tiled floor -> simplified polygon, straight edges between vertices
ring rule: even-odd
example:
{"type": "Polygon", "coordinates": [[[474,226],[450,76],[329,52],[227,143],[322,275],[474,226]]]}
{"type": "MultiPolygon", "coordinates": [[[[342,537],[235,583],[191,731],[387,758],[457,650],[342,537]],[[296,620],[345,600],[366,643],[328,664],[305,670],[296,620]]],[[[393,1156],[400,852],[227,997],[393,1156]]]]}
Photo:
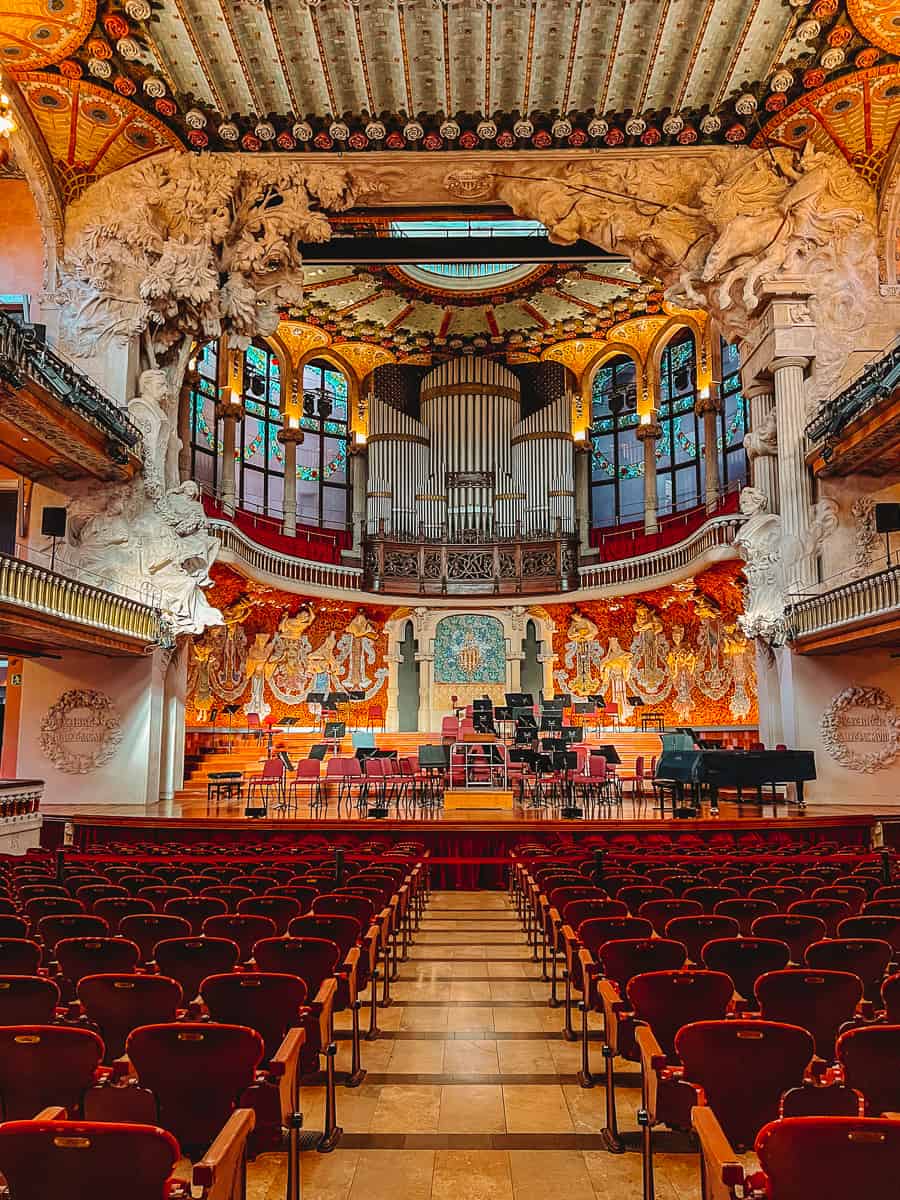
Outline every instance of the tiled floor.
{"type": "MultiPolygon", "coordinates": [[[[626,1155],[611,1155],[602,1147],[603,1099],[601,1088],[581,1089],[576,1078],[581,1048],[562,1039],[562,1010],[547,1007],[548,985],[540,980],[540,965],[533,963],[513,908],[504,893],[433,893],[422,927],[392,989],[393,1005],[379,1011],[380,1039],[363,1045],[363,1062],[369,1074],[359,1089],[338,1088],[338,1118],[345,1131],[338,1149],[329,1155],[303,1154],[303,1200],[641,1200],[641,1165],[634,1114],[640,1099],[635,1065],[617,1062],[617,1075],[634,1084],[616,1089],[620,1126],[632,1145],[626,1155]]],[[[656,1200],[699,1200],[699,1161],[681,1138],[685,1153],[659,1152],[656,1156],[656,1200]]],[[[251,1164],[248,1200],[284,1200],[285,1157],[268,1153],[251,1164]]],[[[303,1102],[306,1129],[322,1128],[323,1089],[305,1088],[303,1102]]],[[[340,1041],[338,1067],[349,1066],[350,1041],[340,1041]]],[[[349,1022],[340,1018],[339,1027],[346,1033],[349,1022]]],[[[598,1046],[593,1055],[600,1070],[598,1046]]]]}

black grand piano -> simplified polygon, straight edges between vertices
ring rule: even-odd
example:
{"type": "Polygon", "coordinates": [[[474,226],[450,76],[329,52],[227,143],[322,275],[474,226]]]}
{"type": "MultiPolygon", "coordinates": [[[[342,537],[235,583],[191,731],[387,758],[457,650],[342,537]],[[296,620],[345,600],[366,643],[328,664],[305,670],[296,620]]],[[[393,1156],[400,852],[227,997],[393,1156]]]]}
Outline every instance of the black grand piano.
{"type": "Polygon", "coordinates": [[[663,751],[657,764],[653,782],[663,812],[667,796],[671,801],[674,814],[697,815],[702,792],[709,793],[711,815],[717,814],[719,790],[735,789],[738,804],[743,803],[745,791],[753,791],[755,803],[763,804],[763,787],[771,787],[771,801],[774,807],[777,801],[776,786],[791,783],[796,784],[798,809],[805,809],[803,782],[816,779],[814,752],[799,750],[736,750],[708,749],[697,746],[690,730],[663,736],[663,751]]]}

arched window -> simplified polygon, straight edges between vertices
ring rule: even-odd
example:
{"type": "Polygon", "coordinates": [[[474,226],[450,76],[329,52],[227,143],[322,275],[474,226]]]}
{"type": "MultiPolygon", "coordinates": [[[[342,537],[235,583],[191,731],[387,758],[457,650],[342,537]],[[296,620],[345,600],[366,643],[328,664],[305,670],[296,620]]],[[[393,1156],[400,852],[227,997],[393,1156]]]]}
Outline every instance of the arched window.
{"type": "Polygon", "coordinates": [[[658,419],[662,432],[656,443],[658,511],[660,515],[694,507],[703,501],[704,466],[703,421],[696,414],[696,345],[692,330],[686,329],[675,334],[661,353],[659,375],[659,408],[658,419]]]}
{"type": "Polygon", "coordinates": [[[276,436],[282,426],[280,366],[276,354],[263,341],[249,346],[245,352],[243,390],[244,418],[236,432],[235,449],[238,468],[236,487],[238,507],[279,517],[283,511],[284,477],[284,449],[276,436]]]}
{"type": "Polygon", "coordinates": [[[636,410],[636,374],[634,361],[628,356],[620,355],[603,364],[595,373],[592,388],[591,461],[591,522],[594,528],[641,520],[643,512],[643,449],[636,436],[638,421],[636,410]]]}
{"type": "Polygon", "coordinates": [[[211,493],[217,490],[219,475],[219,458],[222,448],[221,435],[216,416],[216,405],[218,394],[218,342],[214,340],[206,343],[198,352],[193,367],[195,373],[190,392],[191,477],[200,484],[203,489],[211,493]]]}
{"type": "Polygon", "coordinates": [[[747,459],[742,440],[747,430],[746,403],[741,391],[740,358],[738,347],[722,340],[720,342],[721,352],[722,400],[721,429],[719,440],[722,485],[730,490],[743,485],[747,478],[747,459]]]}
{"type": "Polygon", "coordinates": [[[300,523],[333,529],[347,529],[349,513],[348,447],[349,437],[349,397],[347,376],[324,360],[314,360],[302,368],[303,414],[300,424],[305,433],[304,442],[298,446],[297,463],[298,518],[300,523]]]}

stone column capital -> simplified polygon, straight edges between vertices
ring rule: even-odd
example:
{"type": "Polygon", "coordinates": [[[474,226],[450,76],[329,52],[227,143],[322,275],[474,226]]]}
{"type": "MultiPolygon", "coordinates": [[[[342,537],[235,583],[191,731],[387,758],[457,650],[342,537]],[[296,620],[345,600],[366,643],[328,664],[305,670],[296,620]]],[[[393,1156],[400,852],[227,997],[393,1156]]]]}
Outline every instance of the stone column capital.
{"type": "Polygon", "coordinates": [[[279,443],[285,445],[290,444],[297,445],[302,444],[305,438],[305,434],[303,430],[297,427],[287,426],[277,431],[276,437],[279,443]]]}
{"type": "Polygon", "coordinates": [[[771,363],[771,370],[774,376],[780,369],[793,368],[799,368],[805,372],[808,370],[811,364],[811,358],[804,356],[794,355],[796,356],[786,356],[773,359],[771,363]]]}
{"type": "Polygon", "coordinates": [[[661,425],[657,421],[653,420],[651,422],[639,424],[635,430],[635,437],[641,442],[658,439],[662,433],[661,425]]]}
{"type": "Polygon", "coordinates": [[[763,397],[774,398],[774,381],[765,378],[756,380],[747,387],[742,387],[742,391],[746,400],[751,401],[763,397]]]}

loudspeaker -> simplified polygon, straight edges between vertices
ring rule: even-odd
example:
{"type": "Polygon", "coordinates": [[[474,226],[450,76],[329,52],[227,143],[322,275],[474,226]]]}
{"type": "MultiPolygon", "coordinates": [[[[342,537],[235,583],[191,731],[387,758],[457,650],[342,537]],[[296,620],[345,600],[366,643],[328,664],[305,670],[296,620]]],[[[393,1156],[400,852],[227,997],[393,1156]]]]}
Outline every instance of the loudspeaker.
{"type": "Polygon", "coordinates": [[[876,503],[875,508],[875,520],[876,532],[885,533],[900,531],[900,503],[876,503]]]}
{"type": "Polygon", "coordinates": [[[67,523],[67,509],[63,507],[43,507],[42,512],[41,532],[43,536],[60,538],[65,536],[67,523]]]}

